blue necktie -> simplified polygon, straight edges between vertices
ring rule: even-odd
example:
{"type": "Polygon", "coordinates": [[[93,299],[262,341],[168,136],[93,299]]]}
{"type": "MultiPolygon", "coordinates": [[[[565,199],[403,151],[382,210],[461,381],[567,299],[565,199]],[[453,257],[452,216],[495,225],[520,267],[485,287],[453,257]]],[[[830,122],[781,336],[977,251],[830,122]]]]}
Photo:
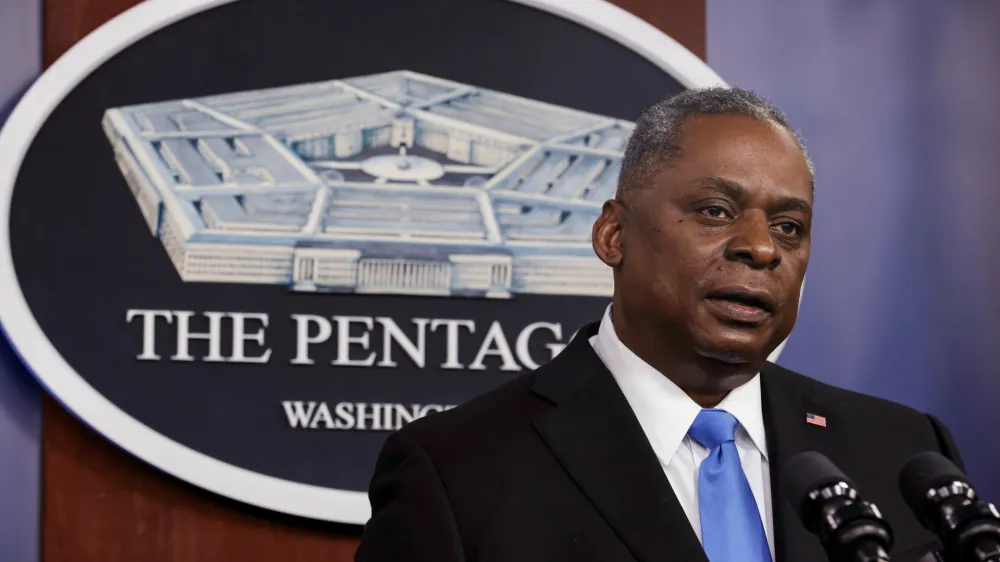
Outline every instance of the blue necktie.
{"type": "Polygon", "coordinates": [[[693,423],[689,431],[691,438],[711,452],[700,466],[698,480],[698,493],[703,546],[710,562],[770,562],[771,558],[765,532],[757,505],[742,466],[735,442],[735,432],[738,422],[733,415],[723,410],[703,409],[693,423]]]}

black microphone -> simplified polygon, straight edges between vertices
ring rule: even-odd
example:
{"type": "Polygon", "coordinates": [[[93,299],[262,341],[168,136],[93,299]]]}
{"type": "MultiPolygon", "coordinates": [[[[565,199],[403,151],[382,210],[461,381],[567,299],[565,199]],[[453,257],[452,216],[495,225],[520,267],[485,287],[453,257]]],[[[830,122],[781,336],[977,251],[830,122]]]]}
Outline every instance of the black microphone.
{"type": "Polygon", "coordinates": [[[814,452],[804,452],[795,456],[786,463],[782,472],[782,488],[785,496],[796,509],[802,522],[809,531],[818,536],[831,562],[869,562],[890,560],[888,553],[894,544],[892,530],[875,505],[860,498],[855,485],[835,464],[822,454],[814,452]]]}
{"type": "Polygon", "coordinates": [[[933,452],[926,452],[915,456],[903,466],[899,479],[900,489],[904,499],[924,526],[937,534],[944,546],[945,559],[949,562],[1000,562],[1000,514],[993,504],[980,500],[964,473],[943,455],[933,452]]]}

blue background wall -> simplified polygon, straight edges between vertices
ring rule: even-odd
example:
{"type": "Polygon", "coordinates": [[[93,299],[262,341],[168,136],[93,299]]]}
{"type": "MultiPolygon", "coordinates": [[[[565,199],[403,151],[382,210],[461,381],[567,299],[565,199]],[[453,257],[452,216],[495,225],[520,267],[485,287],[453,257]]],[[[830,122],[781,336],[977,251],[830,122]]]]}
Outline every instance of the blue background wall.
{"type": "MultiPolygon", "coordinates": [[[[7,562],[33,561],[39,558],[40,490],[40,462],[41,396],[39,386],[14,355],[4,338],[0,338],[0,560],[7,562]]],[[[41,67],[41,0],[0,0],[0,118],[1,124],[18,96],[38,73],[41,67]]]]}
{"type": "Polygon", "coordinates": [[[973,481],[989,500],[1000,501],[1000,438],[993,433],[1000,425],[1000,370],[996,361],[1000,328],[1000,250],[1000,20],[1000,2],[915,0],[742,0],[708,0],[708,63],[732,84],[756,89],[778,103],[802,132],[817,165],[816,215],[812,253],[801,316],[780,363],[828,382],[899,401],[939,415],[957,438],[973,481]]]}

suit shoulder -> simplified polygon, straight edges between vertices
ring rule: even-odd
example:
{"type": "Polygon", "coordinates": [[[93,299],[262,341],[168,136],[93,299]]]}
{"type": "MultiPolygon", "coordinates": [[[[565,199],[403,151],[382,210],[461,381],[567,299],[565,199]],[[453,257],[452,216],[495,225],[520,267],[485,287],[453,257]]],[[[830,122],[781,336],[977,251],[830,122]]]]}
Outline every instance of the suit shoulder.
{"type": "Polygon", "coordinates": [[[531,390],[539,370],[520,375],[498,387],[449,410],[434,413],[408,424],[399,430],[400,434],[418,442],[426,449],[435,449],[448,444],[461,444],[467,446],[471,443],[482,443],[503,439],[504,435],[529,426],[534,415],[546,402],[531,390]]]}
{"type": "Polygon", "coordinates": [[[831,385],[777,366],[770,365],[765,375],[771,378],[770,384],[795,389],[795,394],[806,399],[804,411],[826,417],[829,426],[838,428],[837,435],[855,445],[877,448],[884,457],[894,450],[899,460],[923,450],[949,450],[954,448],[944,431],[932,417],[911,407],[896,402],[831,385]]]}
{"type": "Polygon", "coordinates": [[[534,370],[520,375],[494,389],[449,410],[433,414],[411,423],[401,430],[406,436],[421,442],[427,440],[458,439],[470,437],[478,441],[502,438],[504,433],[517,432],[533,427],[531,422],[551,406],[559,393],[553,393],[553,387],[565,389],[577,386],[580,381],[587,378],[579,375],[584,371],[593,371],[594,364],[600,361],[585,337],[576,337],[563,352],[534,370]]]}
{"type": "Polygon", "coordinates": [[[925,413],[906,405],[893,401],[829,384],[769,362],[767,375],[778,380],[778,384],[799,386],[810,396],[811,400],[823,405],[840,410],[853,410],[856,415],[875,415],[880,417],[901,418],[908,420],[919,418],[926,422],[927,417],[925,413]]]}

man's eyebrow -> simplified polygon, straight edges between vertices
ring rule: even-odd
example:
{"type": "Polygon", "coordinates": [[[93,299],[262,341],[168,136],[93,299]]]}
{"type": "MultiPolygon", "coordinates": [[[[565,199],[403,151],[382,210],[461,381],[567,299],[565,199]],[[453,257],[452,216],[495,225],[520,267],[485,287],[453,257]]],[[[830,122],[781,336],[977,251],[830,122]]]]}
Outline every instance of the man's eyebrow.
{"type": "Polygon", "coordinates": [[[734,199],[741,200],[745,198],[747,194],[747,189],[742,184],[723,178],[713,176],[703,179],[704,187],[720,191],[734,199]]]}
{"type": "Polygon", "coordinates": [[[799,198],[790,197],[781,199],[774,208],[774,212],[781,212],[798,211],[810,215],[812,214],[812,206],[806,201],[799,198]]]}
{"type": "MultiPolygon", "coordinates": [[[[716,190],[738,201],[744,201],[748,196],[748,189],[743,185],[738,182],[719,177],[712,176],[704,179],[703,182],[704,187],[716,190]]],[[[795,197],[783,197],[772,208],[772,212],[781,212],[798,211],[812,215],[812,207],[810,203],[803,199],[795,197]]]]}

